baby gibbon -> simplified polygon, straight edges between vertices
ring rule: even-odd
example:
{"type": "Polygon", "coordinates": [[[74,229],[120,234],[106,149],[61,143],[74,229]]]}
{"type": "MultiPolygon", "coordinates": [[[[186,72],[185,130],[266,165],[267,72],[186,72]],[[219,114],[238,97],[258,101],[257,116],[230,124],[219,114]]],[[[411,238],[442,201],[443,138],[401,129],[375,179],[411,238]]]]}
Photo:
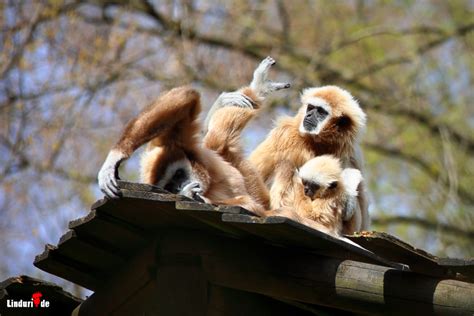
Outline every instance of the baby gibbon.
{"type": "Polygon", "coordinates": [[[141,178],[144,183],[153,184],[172,193],[181,194],[200,201],[219,204],[238,205],[262,216],[268,204],[268,193],[264,185],[249,187],[239,169],[240,165],[233,165],[233,155],[240,156],[234,144],[239,143],[241,131],[252,116],[254,112],[244,112],[245,115],[235,115],[233,108],[243,107],[250,108],[260,105],[265,95],[273,91],[289,87],[288,84],[266,82],[267,72],[275,62],[270,58],[266,58],[255,71],[253,80],[250,86],[239,90],[245,97],[233,98],[231,93],[227,100],[235,106],[229,107],[221,101],[226,95],[220,97],[213,107],[214,111],[219,111],[224,118],[225,124],[209,124],[208,138],[204,146],[200,140],[200,124],[197,119],[201,109],[199,93],[190,87],[175,88],[164,94],[127,124],[119,140],[109,153],[98,175],[99,186],[108,198],[117,198],[121,195],[117,182],[119,165],[143,144],[148,143],[141,161],[141,178]],[[221,156],[216,148],[230,154],[221,156]],[[229,141],[229,145],[221,142],[229,141]]]}
{"type": "MultiPolygon", "coordinates": [[[[275,173],[280,163],[288,161],[298,169],[311,159],[319,156],[328,154],[337,157],[344,168],[353,168],[361,170],[362,162],[358,140],[360,132],[365,126],[366,116],[357,102],[350,93],[336,86],[324,86],[322,87],[304,89],[301,98],[302,105],[295,117],[285,117],[280,119],[264,141],[254,150],[249,159],[269,186],[274,181],[275,173]]],[[[358,204],[360,211],[360,224],[353,229],[357,230],[367,229],[369,224],[368,207],[365,189],[362,182],[358,189],[358,204]]],[[[285,182],[289,180],[280,179],[285,182]]]]}
{"type": "Polygon", "coordinates": [[[329,155],[323,155],[312,159],[305,163],[298,171],[290,161],[284,161],[279,164],[276,171],[275,179],[270,192],[271,196],[271,207],[276,210],[270,214],[286,216],[339,238],[343,234],[351,234],[355,232],[354,227],[359,227],[361,219],[357,201],[357,188],[363,177],[359,170],[351,168],[342,169],[339,159],[329,155]]]}

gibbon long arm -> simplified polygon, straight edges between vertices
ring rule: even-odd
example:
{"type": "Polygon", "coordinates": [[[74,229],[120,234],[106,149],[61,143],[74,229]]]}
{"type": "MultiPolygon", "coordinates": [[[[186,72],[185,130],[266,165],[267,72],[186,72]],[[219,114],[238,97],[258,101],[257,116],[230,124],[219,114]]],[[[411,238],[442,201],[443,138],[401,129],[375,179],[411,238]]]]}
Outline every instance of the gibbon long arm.
{"type": "Polygon", "coordinates": [[[199,125],[196,121],[200,111],[200,98],[199,93],[192,89],[187,87],[181,87],[173,89],[161,96],[153,103],[142,111],[138,116],[130,121],[126,126],[119,140],[109,153],[98,175],[99,187],[108,198],[117,198],[121,195],[117,184],[118,174],[118,169],[122,161],[129,158],[134,151],[144,144],[152,140],[158,145],[165,145],[171,140],[186,147],[193,148],[195,140],[194,138],[199,130],[199,125]]]}

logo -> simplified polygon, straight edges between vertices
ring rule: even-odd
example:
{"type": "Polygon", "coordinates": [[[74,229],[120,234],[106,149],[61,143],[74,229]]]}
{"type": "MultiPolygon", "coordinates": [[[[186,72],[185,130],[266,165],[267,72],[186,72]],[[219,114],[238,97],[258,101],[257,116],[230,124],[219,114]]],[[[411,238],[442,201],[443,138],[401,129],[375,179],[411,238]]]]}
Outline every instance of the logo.
{"type": "Polygon", "coordinates": [[[50,302],[48,300],[42,299],[43,295],[43,294],[39,291],[32,294],[31,300],[27,300],[19,299],[21,300],[8,299],[7,302],[7,308],[47,308],[50,306],[50,302]]]}
{"type": "Polygon", "coordinates": [[[36,292],[32,294],[32,300],[35,307],[35,309],[36,307],[37,309],[41,302],[41,300],[40,300],[42,296],[43,296],[41,292],[36,292]]]}

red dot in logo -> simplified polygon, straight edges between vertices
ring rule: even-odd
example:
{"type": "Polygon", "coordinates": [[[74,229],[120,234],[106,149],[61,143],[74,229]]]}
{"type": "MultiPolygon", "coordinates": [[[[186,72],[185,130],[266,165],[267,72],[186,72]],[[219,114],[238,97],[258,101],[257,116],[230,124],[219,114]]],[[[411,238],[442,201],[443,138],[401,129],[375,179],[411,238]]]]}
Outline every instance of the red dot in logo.
{"type": "Polygon", "coordinates": [[[36,292],[32,294],[32,296],[33,302],[36,308],[39,306],[41,299],[42,295],[43,296],[41,292],[36,292]]]}

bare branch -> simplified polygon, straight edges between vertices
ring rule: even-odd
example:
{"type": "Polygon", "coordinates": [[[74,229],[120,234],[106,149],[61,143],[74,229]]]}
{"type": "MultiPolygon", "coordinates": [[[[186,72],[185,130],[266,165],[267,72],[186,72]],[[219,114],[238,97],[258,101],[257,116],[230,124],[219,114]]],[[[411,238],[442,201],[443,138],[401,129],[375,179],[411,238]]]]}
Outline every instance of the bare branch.
{"type": "Polygon", "coordinates": [[[375,105],[370,107],[370,109],[387,114],[401,116],[411,120],[415,121],[421,125],[426,127],[432,134],[438,137],[441,137],[441,131],[445,131],[454,142],[459,146],[468,151],[472,154],[474,154],[474,139],[462,134],[454,129],[452,126],[442,123],[436,121],[435,117],[428,114],[423,113],[409,109],[400,107],[394,108],[387,107],[382,105],[375,105]]]}
{"type": "Polygon", "coordinates": [[[457,226],[441,223],[436,221],[432,221],[416,217],[400,216],[391,216],[389,217],[377,217],[371,219],[373,225],[379,225],[383,226],[392,225],[414,225],[420,227],[424,229],[450,234],[462,236],[470,239],[474,238],[474,231],[472,230],[464,229],[457,226]]]}
{"type": "MultiPolygon", "coordinates": [[[[43,12],[38,12],[33,19],[33,20],[28,27],[26,36],[22,43],[19,44],[9,61],[5,63],[0,71],[0,78],[4,78],[12,68],[16,65],[23,55],[25,49],[33,40],[34,34],[38,28],[41,24],[56,18],[76,8],[80,3],[74,2],[65,5],[58,9],[56,15],[47,14],[43,14],[43,12]]],[[[19,29],[20,32],[23,28],[19,29]]]]}
{"type": "Polygon", "coordinates": [[[368,39],[381,36],[404,36],[423,35],[427,35],[432,34],[441,36],[447,34],[444,30],[438,27],[421,25],[416,27],[407,28],[399,30],[392,30],[388,29],[372,31],[369,33],[363,34],[357,37],[341,41],[335,44],[330,48],[320,52],[321,55],[329,55],[339,50],[349,46],[353,45],[362,41],[368,39]]]}
{"type": "MultiPolygon", "coordinates": [[[[365,149],[373,151],[390,158],[400,159],[418,168],[428,176],[434,181],[442,181],[443,185],[449,187],[450,185],[449,180],[445,178],[437,168],[433,168],[430,164],[419,157],[415,155],[405,152],[397,148],[384,146],[384,145],[366,142],[365,141],[363,145],[365,149]]],[[[469,191],[461,187],[457,187],[457,193],[459,197],[466,203],[470,204],[474,204],[474,195],[469,191]]]]}
{"type": "Polygon", "coordinates": [[[284,47],[290,45],[290,35],[291,27],[290,16],[285,6],[284,1],[280,0],[278,0],[277,3],[277,7],[279,16],[281,21],[282,27],[281,33],[282,43],[284,47]]]}
{"type": "Polygon", "coordinates": [[[367,76],[372,75],[388,67],[412,62],[416,58],[421,55],[439,46],[456,37],[460,37],[464,36],[470,32],[474,30],[474,23],[469,24],[465,25],[459,27],[452,32],[429,42],[417,48],[413,55],[407,56],[403,56],[388,58],[372,65],[363,71],[355,74],[351,77],[360,79],[367,76]]]}

